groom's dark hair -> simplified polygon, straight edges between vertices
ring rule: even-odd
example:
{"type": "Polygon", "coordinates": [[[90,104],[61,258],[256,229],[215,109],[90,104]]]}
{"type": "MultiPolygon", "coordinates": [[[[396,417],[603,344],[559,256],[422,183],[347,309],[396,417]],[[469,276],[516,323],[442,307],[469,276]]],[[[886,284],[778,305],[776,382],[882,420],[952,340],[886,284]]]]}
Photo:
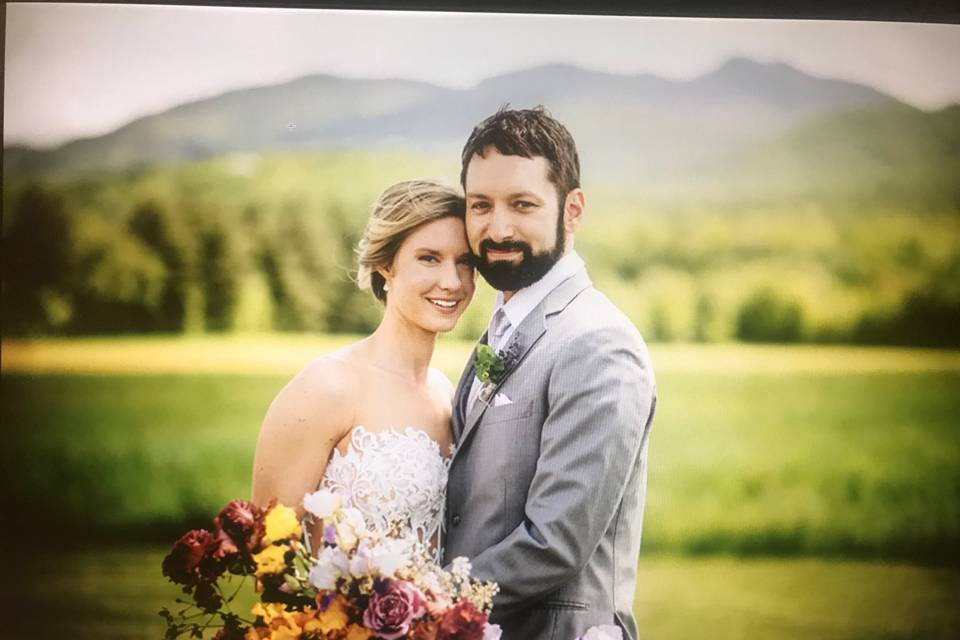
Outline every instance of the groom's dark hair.
{"type": "Polygon", "coordinates": [[[556,186],[561,212],[566,195],[572,190],[580,187],[580,165],[575,143],[569,131],[541,105],[532,109],[512,110],[505,104],[496,113],[479,123],[473,130],[462,151],[461,186],[466,189],[465,180],[468,166],[475,153],[483,158],[486,147],[493,146],[501,155],[512,155],[530,158],[542,155],[548,163],[548,179],[556,186]]]}

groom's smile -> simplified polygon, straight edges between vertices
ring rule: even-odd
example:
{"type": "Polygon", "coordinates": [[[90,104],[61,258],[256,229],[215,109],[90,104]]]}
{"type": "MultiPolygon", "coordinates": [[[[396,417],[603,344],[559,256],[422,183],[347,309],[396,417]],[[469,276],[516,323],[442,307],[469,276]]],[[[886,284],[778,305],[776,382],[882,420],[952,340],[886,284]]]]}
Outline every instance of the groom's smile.
{"type": "Polygon", "coordinates": [[[488,239],[483,239],[480,244],[480,253],[484,260],[488,262],[501,261],[507,261],[514,262],[523,260],[526,253],[532,253],[532,250],[528,244],[515,241],[496,243],[488,239]]]}

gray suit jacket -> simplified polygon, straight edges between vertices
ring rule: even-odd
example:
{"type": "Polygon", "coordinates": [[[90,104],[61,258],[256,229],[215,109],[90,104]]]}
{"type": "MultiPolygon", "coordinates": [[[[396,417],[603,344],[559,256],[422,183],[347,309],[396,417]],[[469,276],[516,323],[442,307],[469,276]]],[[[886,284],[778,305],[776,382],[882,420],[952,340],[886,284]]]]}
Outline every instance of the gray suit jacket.
{"type": "Polygon", "coordinates": [[[632,612],[646,483],[647,442],[655,404],[655,382],[647,349],[635,326],[604,296],[593,288],[584,269],[559,285],[528,315],[511,337],[519,358],[496,389],[513,401],[500,407],[477,400],[467,415],[462,415],[473,374],[471,358],[460,381],[453,423],[458,445],[450,466],[445,524],[445,562],[462,555],[471,560],[475,577],[500,583],[491,621],[502,626],[505,640],[573,640],[593,625],[618,624],[628,639],[636,640],[638,632],[632,612]]]}

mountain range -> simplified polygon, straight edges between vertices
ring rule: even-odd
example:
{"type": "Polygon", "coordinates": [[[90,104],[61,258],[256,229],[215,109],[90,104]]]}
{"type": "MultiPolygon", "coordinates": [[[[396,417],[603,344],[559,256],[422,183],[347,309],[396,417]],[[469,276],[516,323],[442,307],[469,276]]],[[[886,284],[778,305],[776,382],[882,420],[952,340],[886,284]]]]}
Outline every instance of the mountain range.
{"type": "MultiPolygon", "coordinates": [[[[457,163],[460,148],[475,123],[504,104],[522,108],[542,104],[567,125],[578,142],[585,175],[606,182],[672,190],[680,183],[709,191],[728,181],[757,180],[772,167],[781,172],[815,175],[838,156],[855,164],[848,171],[898,177],[903,162],[924,175],[960,168],[960,106],[929,114],[870,87],[849,81],[811,76],[790,66],[735,57],[710,73],[688,81],[669,80],[648,74],[630,76],[590,71],[569,65],[553,64],[496,76],[468,89],[450,89],[422,82],[388,79],[357,79],[315,74],[285,83],[233,91],[137,119],[105,135],[72,141],[47,151],[12,145],[3,151],[6,175],[117,171],[241,152],[346,149],[396,149],[446,155],[457,163]]],[[[935,184],[950,180],[938,174],[935,184]]]]}

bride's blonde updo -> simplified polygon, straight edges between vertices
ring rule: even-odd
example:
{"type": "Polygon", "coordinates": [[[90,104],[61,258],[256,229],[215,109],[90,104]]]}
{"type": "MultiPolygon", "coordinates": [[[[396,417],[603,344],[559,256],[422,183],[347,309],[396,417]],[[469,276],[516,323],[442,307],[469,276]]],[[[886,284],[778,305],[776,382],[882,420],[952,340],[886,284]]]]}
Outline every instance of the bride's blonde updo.
{"type": "Polygon", "coordinates": [[[384,190],[373,205],[369,219],[358,246],[359,266],[357,279],[358,285],[362,290],[370,289],[381,303],[386,303],[385,279],[375,268],[390,266],[402,242],[415,230],[425,224],[451,216],[463,219],[465,215],[465,199],[458,189],[433,179],[415,179],[397,183],[384,190]]]}

